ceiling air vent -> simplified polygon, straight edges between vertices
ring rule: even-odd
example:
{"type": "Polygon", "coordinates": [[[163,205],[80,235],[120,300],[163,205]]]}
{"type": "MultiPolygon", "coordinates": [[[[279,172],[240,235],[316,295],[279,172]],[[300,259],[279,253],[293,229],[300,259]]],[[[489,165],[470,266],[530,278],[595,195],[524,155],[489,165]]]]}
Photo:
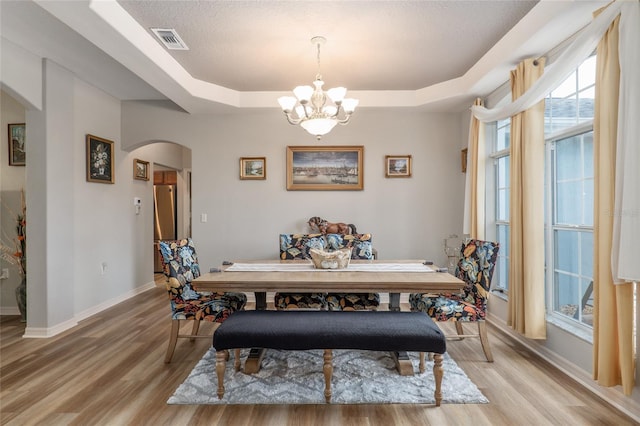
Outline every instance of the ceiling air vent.
{"type": "Polygon", "coordinates": [[[150,28],[158,38],[165,46],[168,50],[190,50],[181,38],[174,29],[150,28]]]}

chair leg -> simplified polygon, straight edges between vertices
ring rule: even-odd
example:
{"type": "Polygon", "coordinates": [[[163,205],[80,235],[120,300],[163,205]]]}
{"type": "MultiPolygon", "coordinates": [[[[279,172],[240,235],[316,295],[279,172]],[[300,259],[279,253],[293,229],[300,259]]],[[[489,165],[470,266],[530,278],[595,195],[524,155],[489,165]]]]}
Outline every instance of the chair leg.
{"type": "Polygon", "coordinates": [[[458,321],[455,321],[455,325],[456,331],[458,335],[462,335],[464,334],[462,322],[458,321]]]}
{"type": "Polygon", "coordinates": [[[488,362],[494,362],[490,347],[488,337],[486,323],[485,321],[478,321],[478,328],[481,342],[484,353],[486,358],[488,362]]]}
{"type": "Polygon", "coordinates": [[[193,324],[191,336],[190,340],[191,342],[195,341],[195,336],[197,336],[199,330],[200,320],[194,320],[194,324],[193,324]]]}
{"type": "Polygon", "coordinates": [[[180,326],[180,320],[174,319],[172,321],[169,342],[164,362],[166,363],[170,363],[172,357],[175,349],[178,337],[180,326]]]}

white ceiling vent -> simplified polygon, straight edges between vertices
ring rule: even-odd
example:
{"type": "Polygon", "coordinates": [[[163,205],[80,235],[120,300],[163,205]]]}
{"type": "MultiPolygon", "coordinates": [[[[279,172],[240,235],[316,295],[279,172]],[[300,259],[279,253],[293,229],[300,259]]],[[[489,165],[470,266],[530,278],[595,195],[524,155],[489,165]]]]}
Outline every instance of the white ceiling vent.
{"type": "Polygon", "coordinates": [[[158,38],[165,46],[168,50],[190,50],[181,38],[174,29],[150,28],[158,38]]]}

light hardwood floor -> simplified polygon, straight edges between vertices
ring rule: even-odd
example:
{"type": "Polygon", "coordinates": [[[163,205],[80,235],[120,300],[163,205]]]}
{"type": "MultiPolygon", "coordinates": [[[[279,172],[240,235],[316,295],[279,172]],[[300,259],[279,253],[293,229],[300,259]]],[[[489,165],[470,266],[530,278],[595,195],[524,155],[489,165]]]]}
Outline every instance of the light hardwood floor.
{"type": "Polygon", "coordinates": [[[636,423],[585,390],[561,372],[520,345],[489,327],[495,363],[486,363],[477,338],[448,343],[449,353],[491,402],[487,404],[452,405],[444,404],[440,408],[428,405],[303,405],[185,406],[167,405],[166,401],[210,346],[210,340],[179,341],[171,365],[163,362],[169,331],[168,300],[162,285],[83,321],[71,330],[50,339],[23,339],[24,326],[16,316],[0,316],[0,424],[5,425],[375,425],[629,425],[636,423]]]}

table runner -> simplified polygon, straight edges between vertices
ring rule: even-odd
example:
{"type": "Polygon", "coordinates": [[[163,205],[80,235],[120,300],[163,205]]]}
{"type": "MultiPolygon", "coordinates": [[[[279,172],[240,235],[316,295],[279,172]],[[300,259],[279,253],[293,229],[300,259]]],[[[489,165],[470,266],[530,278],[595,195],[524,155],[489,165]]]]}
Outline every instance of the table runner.
{"type": "Polygon", "coordinates": [[[352,272],[436,272],[432,268],[421,263],[350,263],[346,269],[315,269],[312,263],[235,263],[225,270],[231,272],[288,272],[292,271],[301,272],[305,271],[352,272]]]}

